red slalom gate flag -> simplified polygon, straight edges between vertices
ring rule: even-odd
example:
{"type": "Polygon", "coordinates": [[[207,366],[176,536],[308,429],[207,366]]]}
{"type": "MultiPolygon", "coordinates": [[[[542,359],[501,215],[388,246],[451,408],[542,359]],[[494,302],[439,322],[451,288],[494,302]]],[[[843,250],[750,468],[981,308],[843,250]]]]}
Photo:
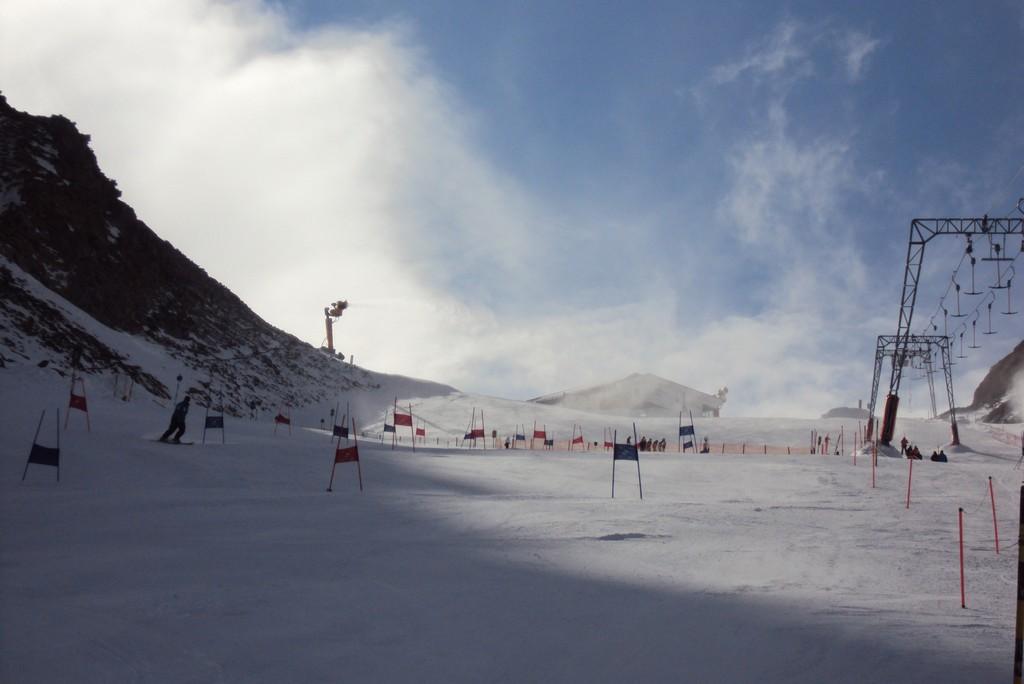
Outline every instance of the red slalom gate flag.
{"type": "Polygon", "coordinates": [[[397,411],[394,415],[394,426],[406,426],[413,427],[412,415],[408,414],[398,414],[397,411]]]}
{"type": "Polygon", "coordinates": [[[70,394],[69,408],[76,409],[83,411],[87,411],[87,405],[86,398],[83,396],[72,394],[70,394]]]}
{"type": "Polygon", "coordinates": [[[476,439],[485,437],[484,428],[475,428],[471,430],[470,439],[476,439]]]}
{"type": "Polygon", "coordinates": [[[613,448],[613,446],[614,446],[612,442],[606,440],[604,443],[604,448],[613,448]]]}
{"type": "Polygon", "coordinates": [[[339,448],[336,449],[335,458],[335,463],[343,463],[359,461],[358,450],[357,446],[349,446],[351,447],[339,448]]]}
{"type": "Polygon", "coordinates": [[[533,434],[533,438],[538,439],[546,439],[546,432],[543,430],[534,430],[533,434]]]}
{"type": "Polygon", "coordinates": [[[290,417],[285,416],[280,413],[275,416],[275,423],[280,424],[290,425],[290,417]]]}
{"type": "Polygon", "coordinates": [[[584,443],[584,439],[582,434],[572,439],[572,443],[575,444],[582,444],[584,443]]]}
{"type": "Polygon", "coordinates": [[[420,427],[417,427],[415,431],[415,435],[418,437],[425,437],[426,433],[424,428],[420,427]]]}

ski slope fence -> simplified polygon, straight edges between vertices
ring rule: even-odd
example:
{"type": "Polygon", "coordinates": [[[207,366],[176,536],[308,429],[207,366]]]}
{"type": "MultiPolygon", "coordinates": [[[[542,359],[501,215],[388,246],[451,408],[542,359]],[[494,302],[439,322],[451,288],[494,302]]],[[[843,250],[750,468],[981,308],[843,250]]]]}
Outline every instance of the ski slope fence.
{"type": "MultiPolygon", "coordinates": [[[[811,454],[811,449],[807,444],[799,445],[774,445],[749,440],[749,442],[709,442],[708,454],[741,455],[770,455],[811,454]]],[[[418,439],[417,446],[441,448],[462,448],[471,449],[504,450],[504,435],[496,438],[477,439],[475,446],[472,440],[465,440],[460,438],[428,437],[424,440],[418,439]]],[[[585,441],[583,445],[572,445],[570,439],[555,440],[552,447],[535,446],[534,451],[587,452],[611,452],[600,443],[592,440],[585,441]]],[[[679,453],[683,451],[674,443],[666,443],[665,451],[645,450],[640,453],[679,453]]],[[[360,436],[380,442],[385,436],[381,432],[363,432],[360,436]]],[[[510,451],[518,451],[527,450],[523,445],[513,446],[515,442],[509,434],[510,451]]],[[[407,445],[411,442],[408,437],[398,436],[397,443],[407,445]]],[[[693,448],[688,448],[685,453],[696,453],[693,448]]],[[[698,442],[698,452],[702,443],[698,442]]],[[[830,447],[834,453],[836,447],[830,447]]]]}

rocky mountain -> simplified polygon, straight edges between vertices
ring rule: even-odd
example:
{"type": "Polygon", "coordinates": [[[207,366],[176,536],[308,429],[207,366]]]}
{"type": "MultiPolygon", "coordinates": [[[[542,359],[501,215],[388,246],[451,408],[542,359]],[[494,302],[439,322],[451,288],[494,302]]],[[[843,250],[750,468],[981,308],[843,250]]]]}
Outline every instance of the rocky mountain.
{"type": "Polygon", "coordinates": [[[713,395],[649,374],[632,374],[625,378],[605,384],[555,393],[531,399],[535,403],[559,406],[587,411],[622,415],[655,416],[665,417],[677,415],[681,411],[692,411],[695,416],[717,416],[725,400],[726,389],[720,390],[718,395],[713,395]]]}
{"type": "MultiPolygon", "coordinates": [[[[186,376],[184,389],[203,401],[210,393],[223,394],[227,412],[240,414],[254,407],[301,406],[328,400],[349,389],[380,389],[380,377],[316,349],[259,318],[245,303],[148,227],[121,198],[115,182],[102,174],[87,137],[63,116],[38,117],[13,109],[0,93],[0,375],[13,365],[33,363],[67,375],[76,356],[86,374],[128,377],[158,400],[170,398],[178,373],[186,376]]],[[[423,382],[423,391],[443,394],[454,390],[444,385],[423,382]]]]}
{"type": "Polygon", "coordinates": [[[975,391],[971,405],[965,408],[969,411],[985,411],[981,418],[982,422],[999,423],[1015,423],[1024,422],[1024,408],[1021,395],[1024,395],[1024,341],[1022,341],[1005,357],[992,366],[975,391]]]}

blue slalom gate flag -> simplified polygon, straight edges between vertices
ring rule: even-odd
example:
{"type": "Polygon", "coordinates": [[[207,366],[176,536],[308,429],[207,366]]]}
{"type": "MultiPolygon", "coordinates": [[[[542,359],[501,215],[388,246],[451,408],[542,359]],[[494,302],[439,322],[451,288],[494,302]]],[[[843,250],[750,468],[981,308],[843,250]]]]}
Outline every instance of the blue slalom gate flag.
{"type": "Polygon", "coordinates": [[[686,426],[679,426],[679,436],[691,436],[695,434],[693,425],[686,426]]]}
{"type": "Polygon", "coordinates": [[[333,427],[333,432],[332,436],[339,437],[343,437],[347,439],[349,436],[349,430],[347,426],[344,426],[335,424],[333,427]]]}
{"type": "Polygon", "coordinates": [[[41,446],[41,445],[33,443],[30,452],[28,462],[34,464],[50,466],[59,468],[59,448],[41,446]]]}
{"type": "Polygon", "coordinates": [[[553,438],[549,439],[545,438],[547,439],[544,439],[544,446],[553,446],[554,444],[554,440],[553,438]]]}
{"type": "Polygon", "coordinates": [[[639,461],[637,445],[632,444],[614,444],[613,460],[628,460],[639,461]]]}
{"type": "Polygon", "coordinates": [[[515,436],[515,441],[525,441],[525,434],[518,434],[518,432],[515,436]]]}
{"type": "Polygon", "coordinates": [[[223,414],[219,416],[207,416],[205,419],[205,429],[224,429],[224,419],[223,414]]]}
{"type": "Polygon", "coordinates": [[[390,425],[385,423],[383,431],[385,433],[394,433],[395,431],[395,427],[394,425],[390,425]]]}
{"type": "Polygon", "coordinates": [[[56,413],[56,419],[55,423],[56,433],[56,447],[48,447],[38,444],[37,440],[46,411],[43,410],[33,438],[33,442],[30,449],[30,453],[26,461],[22,477],[22,481],[24,481],[30,464],[44,465],[57,468],[57,482],[60,482],[60,446],[59,409],[56,413]]]}
{"type": "Polygon", "coordinates": [[[694,444],[693,441],[688,440],[688,441],[683,442],[682,448],[684,449],[689,448],[694,448],[694,444]]]}

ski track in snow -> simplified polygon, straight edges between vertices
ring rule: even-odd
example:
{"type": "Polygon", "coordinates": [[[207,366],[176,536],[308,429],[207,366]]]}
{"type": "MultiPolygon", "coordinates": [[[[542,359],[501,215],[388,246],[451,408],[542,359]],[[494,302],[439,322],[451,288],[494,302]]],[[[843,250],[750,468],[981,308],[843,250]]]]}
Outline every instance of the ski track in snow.
{"type": "MultiPolygon", "coordinates": [[[[809,456],[641,454],[644,500],[639,501],[635,463],[616,465],[616,499],[610,499],[611,458],[604,452],[393,450],[361,441],[365,493],[358,493],[353,464],[338,465],[333,494],[326,494],[333,442],[310,428],[274,437],[272,424],[228,419],[228,444],[201,444],[201,409],[194,407],[185,437],[198,442],[185,450],[146,441],[165,429],[168,414],[145,400],[125,404],[91,392],[91,434],[77,412],[61,437],[63,464],[59,486],[50,467],[31,466],[25,483],[19,481],[40,409],[66,406],[66,386],[42,372],[5,371],[0,382],[0,626],[0,678],[4,681],[155,682],[409,681],[478,682],[562,681],[979,682],[1008,680],[1012,667],[1019,449],[999,441],[982,426],[962,425],[963,440],[981,454],[954,454],[950,464],[914,463],[911,508],[905,509],[908,461],[880,457],[875,490],[867,457],[809,456]],[[956,509],[965,508],[968,609],[960,609],[956,509]],[[994,477],[1002,553],[995,556],[987,477],[994,477]]],[[[810,427],[835,431],[843,421],[723,419],[697,423],[731,441],[804,444],[810,427]]],[[[460,431],[478,396],[420,400],[424,419],[460,431]]],[[[488,405],[488,430],[531,421],[529,406],[493,399],[488,405]]],[[[949,429],[942,421],[905,420],[896,429],[931,450],[949,429]]],[[[673,421],[645,421],[647,434],[672,434],[673,421]]],[[[548,419],[571,425],[579,413],[547,408],[548,419]]],[[[52,445],[53,415],[48,414],[39,441],[52,445]]]]}

